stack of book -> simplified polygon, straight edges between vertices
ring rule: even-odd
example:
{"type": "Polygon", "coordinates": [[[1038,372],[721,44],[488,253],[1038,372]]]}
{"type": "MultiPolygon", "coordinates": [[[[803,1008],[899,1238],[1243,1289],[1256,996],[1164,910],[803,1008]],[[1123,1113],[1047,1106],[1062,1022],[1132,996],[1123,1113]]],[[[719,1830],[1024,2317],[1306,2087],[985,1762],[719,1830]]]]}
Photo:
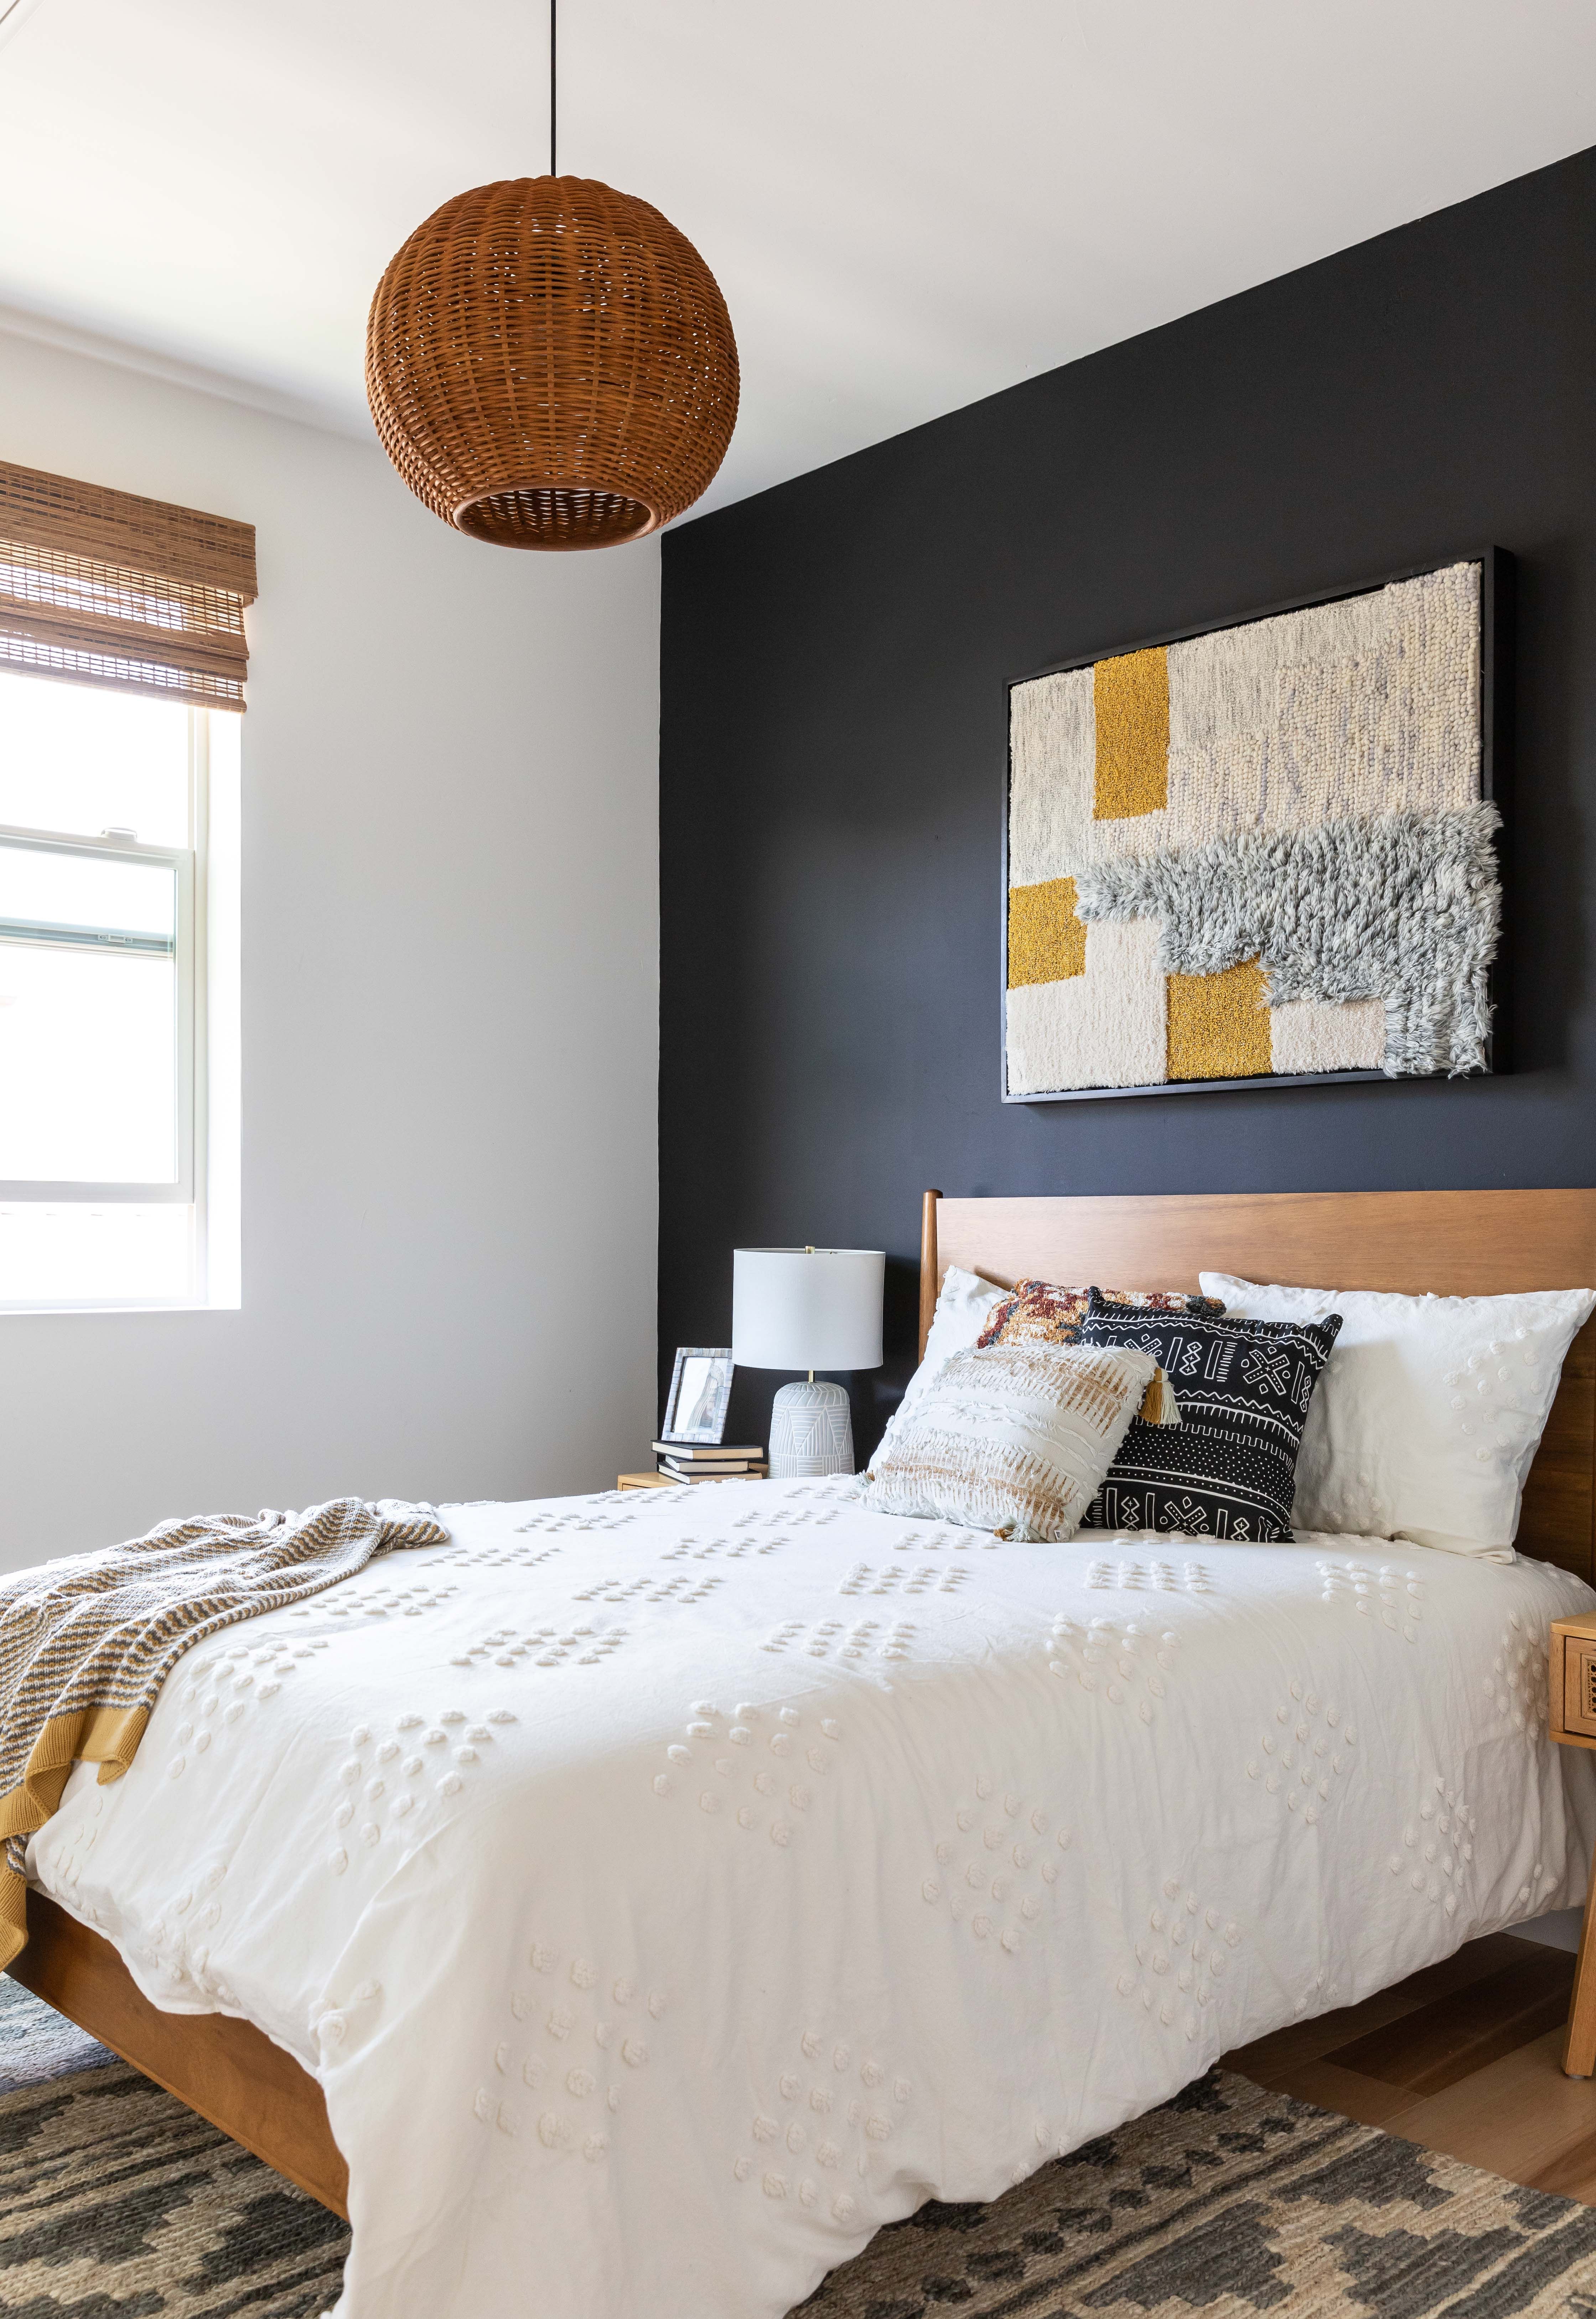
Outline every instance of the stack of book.
{"type": "Polygon", "coordinates": [[[768,1470],[762,1448],[699,1444],[663,1440],[654,1443],[659,1472],[679,1482],[692,1483],[727,1478],[764,1476],[768,1470]]]}

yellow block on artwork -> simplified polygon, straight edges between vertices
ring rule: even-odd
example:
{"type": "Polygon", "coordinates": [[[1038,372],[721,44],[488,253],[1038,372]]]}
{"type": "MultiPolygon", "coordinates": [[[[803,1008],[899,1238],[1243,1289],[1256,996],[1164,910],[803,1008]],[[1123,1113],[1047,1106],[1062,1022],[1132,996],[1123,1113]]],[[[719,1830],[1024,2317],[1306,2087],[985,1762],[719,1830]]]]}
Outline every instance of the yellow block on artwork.
{"type": "Polygon", "coordinates": [[[1167,1024],[1168,1077],[1171,1080],[1262,1077],[1272,1069],[1270,1013],[1267,1002],[1267,978],[1255,959],[1214,975],[1198,976],[1174,974],[1168,976],[1167,1024]]]}
{"type": "Polygon", "coordinates": [[[1169,697],[1167,651],[1161,646],[1096,663],[1093,672],[1096,736],[1096,767],[1093,815],[1096,820],[1137,817],[1165,808],[1168,799],[1169,697]]]}
{"type": "Polygon", "coordinates": [[[1065,878],[1032,885],[1011,887],[1008,898],[1008,987],[1012,989],[1030,985],[1055,982],[1085,973],[1087,927],[1076,914],[1077,893],[1075,879],[1065,878]]]}

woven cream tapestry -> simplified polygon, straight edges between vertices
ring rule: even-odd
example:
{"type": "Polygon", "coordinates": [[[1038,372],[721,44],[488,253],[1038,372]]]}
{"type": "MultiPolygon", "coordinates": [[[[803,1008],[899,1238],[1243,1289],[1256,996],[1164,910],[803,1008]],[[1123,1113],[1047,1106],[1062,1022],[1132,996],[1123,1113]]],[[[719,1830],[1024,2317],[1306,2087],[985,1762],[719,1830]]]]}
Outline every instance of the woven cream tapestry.
{"type": "Polygon", "coordinates": [[[1490,970],[1499,935],[1498,810],[1483,790],[1482,564],[1467,561],[1368,592],[1044,675],[1010,690],[1005,1092],[1018,1100],[1078,1092],[1358,1072],[1400,1078],[1487,1069],[1490,970]]]}

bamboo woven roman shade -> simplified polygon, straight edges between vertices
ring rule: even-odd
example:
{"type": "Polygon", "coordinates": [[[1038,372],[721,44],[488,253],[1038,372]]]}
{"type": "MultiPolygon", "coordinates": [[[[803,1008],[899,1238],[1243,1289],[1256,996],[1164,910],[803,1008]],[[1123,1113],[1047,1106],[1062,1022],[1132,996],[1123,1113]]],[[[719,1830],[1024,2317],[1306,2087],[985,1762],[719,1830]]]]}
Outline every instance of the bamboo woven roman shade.
{"type": "Polygon", "coordinates": [[[0,669],[40,673],[203,706],[243,710],[247,654],[242,610],[257,595],[254,527],[247,524],[0,462],[0,669]]]}

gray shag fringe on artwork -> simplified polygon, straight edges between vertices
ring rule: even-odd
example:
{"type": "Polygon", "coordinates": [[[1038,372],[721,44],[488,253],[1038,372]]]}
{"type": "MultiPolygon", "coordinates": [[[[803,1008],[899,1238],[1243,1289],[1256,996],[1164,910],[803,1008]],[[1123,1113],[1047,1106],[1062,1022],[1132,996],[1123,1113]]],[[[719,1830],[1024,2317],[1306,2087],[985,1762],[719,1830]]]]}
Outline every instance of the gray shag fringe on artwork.
{"type": "Polygon", "coordinates": [[[1209,976],[1256,957],[1267,977],[1270,1006],[1312,998],[1345,1003],[1379,997],[1385,1006],[1385,1075],[1460,1074],[1483,1068],[1490,1014],[1486,975],[1500,937],[1501,893],[1492,836],[1501,821],[1495,805],[1483,802],[1457,810],[1336,819],[1299,830],[1226,836],[1195,848],[1112,862],[1078,875],[1078,912],[1083,921],[1154,918],[1161,923],[1160,963],[1167,973],[1209,976]]]}

